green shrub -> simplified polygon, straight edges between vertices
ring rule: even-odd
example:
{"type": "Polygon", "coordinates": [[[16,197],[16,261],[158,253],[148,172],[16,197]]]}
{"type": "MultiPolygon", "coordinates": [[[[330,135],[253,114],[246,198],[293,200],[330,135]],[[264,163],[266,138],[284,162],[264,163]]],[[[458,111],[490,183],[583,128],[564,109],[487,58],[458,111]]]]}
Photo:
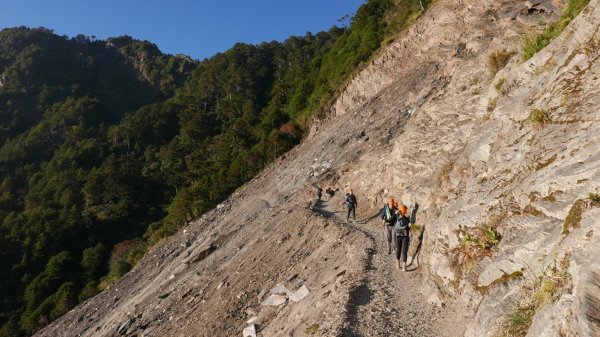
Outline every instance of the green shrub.
{"type": "Polygon", "coordinates": [[[571,276],[568,272],[569,262],[571,254],[567,252],[559,264],[555,256],[552,263],[543,269],[540,275],[535,276],[530,283],[524,286],[519,299],[505,316],[498,329],[495,334],[496,337],[521,337],[526,336],[535,315],[539,309],[545,305],[552,303],[559,299],[564,292],[569,292],[572,285],[572,280],[571,276]]]}
{"type": "Polygon", "coordinates": [[[548,45],[555,38],[561,34],[566,27],[581,11],[589,2],[589,0],[569,0],[559,20],[548,24],[548,25],[541,34],[532,34],[526,37],[523,44],[523,60],[525,61],[529,59],[539,51],[548,45]]]}
{"type": "Polygon", "coordinates": [[[115,245],[112,250],[109,265],[109,271],[107,275],[102,278],[98,287],[99,290],[103,290],[127,273],[143,256],[148,246],[143,240],[125,240],[115,245]]]}
{"type": "Polygon", "coordinates": [[[454,268],[470,270],[473,265],[482,258],[490,254],[494,248],[499,244],[501,237],[496,228],[488,224],[482,224],[475,227],[462,230],[464,235],[459,245],[452,250],[451,254],[454,268]]]}
{"type": "Polygon", "coordinates": [[[509,313],[505,316],[505,320],[502,326],[502,331],[496,336],[501,337],[506,337],[525,336],[530,326],[536,311],[535,307],[531,305],[515,305],[509,313]]]}
{"type": "Polygon", "coordinates": [[[553,121],[550,117],[544,110],[539,108],[534,108],[536,109],[531,110],[528,120],[529,121],[533,123],[544,124],[550,123],[553,121]]]}
{"type": "Polygon", "coordinates": [[[317,324],[313,324],[311,325],[305,329],[305,333],[313,335],[317,333],[319,329],[319,325],[317,324]]]}
{"type": "Polygon", "coordinates": [[[89,281],[81,291],[78,297],[79,301],[81,302],[87,299],[96,295],[99,291],[98,286],[98,282],[96,281],[89,281]]]}
{"type": "Polygon", "coordinates": [[[588,199],[594,203],[600,203],[600,195],[599,195],[596,193],[589,193],[588,199]]]}
{"type": "Polygon", "coordinates": [[[488,70],[491,76],[493,76],[500,70],[506,66],[509,61],[516,53],[515,51],[501,50],[492,53],[488,55],[488,60],[487,64],[488,66],[488,70]]]}

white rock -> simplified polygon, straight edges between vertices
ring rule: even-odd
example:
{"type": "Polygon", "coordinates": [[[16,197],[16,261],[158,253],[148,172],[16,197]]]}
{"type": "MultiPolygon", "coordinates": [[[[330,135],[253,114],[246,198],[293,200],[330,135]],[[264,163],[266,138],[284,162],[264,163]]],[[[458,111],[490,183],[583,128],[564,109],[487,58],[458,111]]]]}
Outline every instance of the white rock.
{"type": "Polygon", "coordinates": [[[283,294],[287,296],[289,296],[293,293],[283,285],[278,285],[270,290],[271,294],[283,294]]]}
{"type": "Polygon", "coordinates": [[[259,317],[257,316],[253,316],[255,317],[252,317],[246,321],[248,324],[252,324],[256,322],[257,321],[259,317]]]}
{"type": "Polygon", "coordinates": [[[287,297],[283,295],[277,295],[273,294],[275,295],[271,295],[264,300],[261,304],[262,305],[279,305],[283,304],[287,301],[287,297]]]}
{"type": "Polygon", "coordinates": [[[254,325],[251,325],[247,327],[243,330],[243,337],[256,337],[256,330],[254,325]]]}
{"type": "Polygon", "coordinates": [[[298,302],[305,298],[310,292],[306,286],[304,285],[301,286],[301,287],[289,296],[289,299],[292,301],[297,303],[298,302]]]}

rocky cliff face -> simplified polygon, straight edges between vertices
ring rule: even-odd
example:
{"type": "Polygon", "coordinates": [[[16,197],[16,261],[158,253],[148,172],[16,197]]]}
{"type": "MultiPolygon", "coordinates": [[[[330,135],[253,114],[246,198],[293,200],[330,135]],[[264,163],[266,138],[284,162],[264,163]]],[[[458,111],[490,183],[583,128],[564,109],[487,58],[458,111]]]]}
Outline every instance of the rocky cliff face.
{"type": "MultiPolygon", "coordinates": [[[[361,318],[356,307],[370,305],[356,288],[369,282],[369,260],[378,250],[368,229],[377,226],[375,219],[385,197],[397,196],[407,205],[420,204],[417,223],[423,239],[416,273],[396,273],[399,282],[418,281],[412,291],[440,308],[462,308],[440,312],[468,336],[494,336],[521,328],[530,336],[583,336],[600,334],[600,239],[598,232],[599,202],[588,195],[600,192],[600,89],[598,77],[600,70],[600,6],[593,0],[553,43],[524,63],[519,54],[522,35],[537,28],[537,23],[556,20],[562,4],[558,1],[440,1],[394,41],[350,83],[335,105],[334,116],[314,128],[309,138],[218,207],[153,249],[125,278],[38,333],[42,336],[180,335],[211,336],[241,335],[244,328],[254,323],[261,336],[352,335],[352,321],[361,318]],[[351,185],[359,199],[358,213],[364,227],[347,227],[336,220],[334,204],[341,202],[340,192],[328,199],[330,209],[317,213],[312,209],[313,182],[342,189],[351,185]],[[273,300],[283,300],[283,305],[261,305],[269,290],[280,284],[293,291],[305,285],[310,293],[297,303],[287,293],[273,300]],[[491,75],[487,64],[490,54],[502,50],[517,52],[503,69],[491,75]],[[519,328],[516,317],[532,323],[519,328]]],[[[410,306],[412,294],[398,305],[410,306]]],[[[432,316],[431,324],[441,324],[432,316]]]]}
{"type": "Polygon", "coordinates": [[[385,160],[377,166],[359,163],[378,173],[364,174],[354,182],[368,187],[369,195],[381,196],[386,188],[409,204],[417,201],[424,206],[423,224],[428,227],[426,244],[429,276],[442,294],[460,294],[456,300],[470,303],[475,315],[466,332],[469,336],[495,335],[510,325],[510,316],[527,309],[534,318],[528,336],[572,336],[598,335],[597,233],[599,205],[587,196],[600,190],[598,132],[598,71],[600,7],[593,1],[553,43],[525,63],[516,54],[506,67],[493,76],[488,73],[486,65],[489,54],[504,49],[518,51],[522,35],[531,29],[532,16],[539,15],[552,21],[555,4],[548,2],[537,13],[516,2],[452,3],[440,4],[426,15],[404,36],[392,45],[352,83],[337,102],[336,111],[340,114],[361,112],[380,101],[388,112],[409,113],[411,118],[393,144],[393,161],[385,160]],[[491,228],[498,230],[488,235],[501,237],[499,244],[490,250],[478,246],[477,236],[491,228]],[[393,181],[393,188],[386,187],[385,181],[393,181]],[[548,118],[541,122],[540,113],[548,118]],[[399,103],[385,106],[391,100],[399,103]]]}

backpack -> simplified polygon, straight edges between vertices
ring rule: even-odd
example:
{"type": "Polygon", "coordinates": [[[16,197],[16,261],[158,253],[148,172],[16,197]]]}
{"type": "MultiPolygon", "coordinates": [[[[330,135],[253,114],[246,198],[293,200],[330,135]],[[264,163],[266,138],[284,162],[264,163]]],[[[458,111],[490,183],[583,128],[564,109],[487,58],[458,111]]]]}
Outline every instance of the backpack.
{"type": "Polygon", "coordinates": [[[394,215],[393,210],[391,210],[387,204],[385,204],[380,216],[382,220],[384,220],[391,225],[391,223],[390,222],[394,219],[395,213],[394,215]]]}
{"type": "Polygon", "coordinates": [[[386,204],[384,212],[385,210],[384,218],[387,222],[388,221],[392,219],[392,213],[388,206],[386,204]]]}
{"type": "Polygon", "coordinates": [[[404,216],[399,216],[396,221],[394,228],[396,236],[408,236],[409,234],[409,226],[410,220],[408,217],[404,216]]]}

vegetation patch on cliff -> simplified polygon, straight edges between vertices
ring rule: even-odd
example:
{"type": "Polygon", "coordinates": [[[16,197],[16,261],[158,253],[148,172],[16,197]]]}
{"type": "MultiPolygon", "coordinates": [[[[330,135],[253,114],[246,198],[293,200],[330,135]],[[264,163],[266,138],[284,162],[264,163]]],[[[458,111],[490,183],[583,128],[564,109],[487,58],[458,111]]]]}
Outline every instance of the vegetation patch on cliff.
{"type": "Polygon", "coordinates": [[[548,45],[554,39],[559,36],[571,21],[586,7],[590,0],[569,0],[559,20],[555,22],[549,23],[542,33],[538,34],[532,34],[526,37],[523,44],[523,60],[525,61],[529,59],[539,51],[548,45]]]}
{"type": "Polygon", "coordinates": [[[535,108],[530,111],[530,113],[528,119],[529,122],[541,125],[547,124],[552,122],[552,120],[548,114],[543,109],[539,108],[535,108]]]}
{"type": "Polygon", "coordinates": [[[564,221],[562,234],[569,234],[572,229],[581,228],[581,219],[585,204],[584,200],[578,199],[573,205],[564,221]]]}
{"type": "Polygon", "coordinates": [[[495,51],[488,55],[488,60],[487,64],[488,66],[488,71],[493,77],[497,72],[505,67],[513,56],[517,53],[516,52],[503,49],[504,50],[495,51]]]}
{"type": "Polygon", "coordinates": [[[559,299],[564,292],[571,292],[572,280],[571,276],[568,272],[571,254],[567,252],[559,262],[556,255],[553,260],[548,266],[544,267],[540,274],[533,277],[527,285],[523,287],[522,295],[517,300],[513,307],[506,313],[499,325],[494,336],[497,337],[522,337],[526,335],[536,313],[544,306],[552,303],[559,299]]]}
{"type": "Polygon", "coordinates": [[[451,250],[450,257],[454,270],[461,276],[469,272],[480,259],[491,254],[493,250],[499,243],[502,237],[497,230],[497,224],[496,217],[493,215],[489,222],[485,223],[469,228],[460,228],[457,233],[462,236],[461,240],[458,246],[451,250]]]}

